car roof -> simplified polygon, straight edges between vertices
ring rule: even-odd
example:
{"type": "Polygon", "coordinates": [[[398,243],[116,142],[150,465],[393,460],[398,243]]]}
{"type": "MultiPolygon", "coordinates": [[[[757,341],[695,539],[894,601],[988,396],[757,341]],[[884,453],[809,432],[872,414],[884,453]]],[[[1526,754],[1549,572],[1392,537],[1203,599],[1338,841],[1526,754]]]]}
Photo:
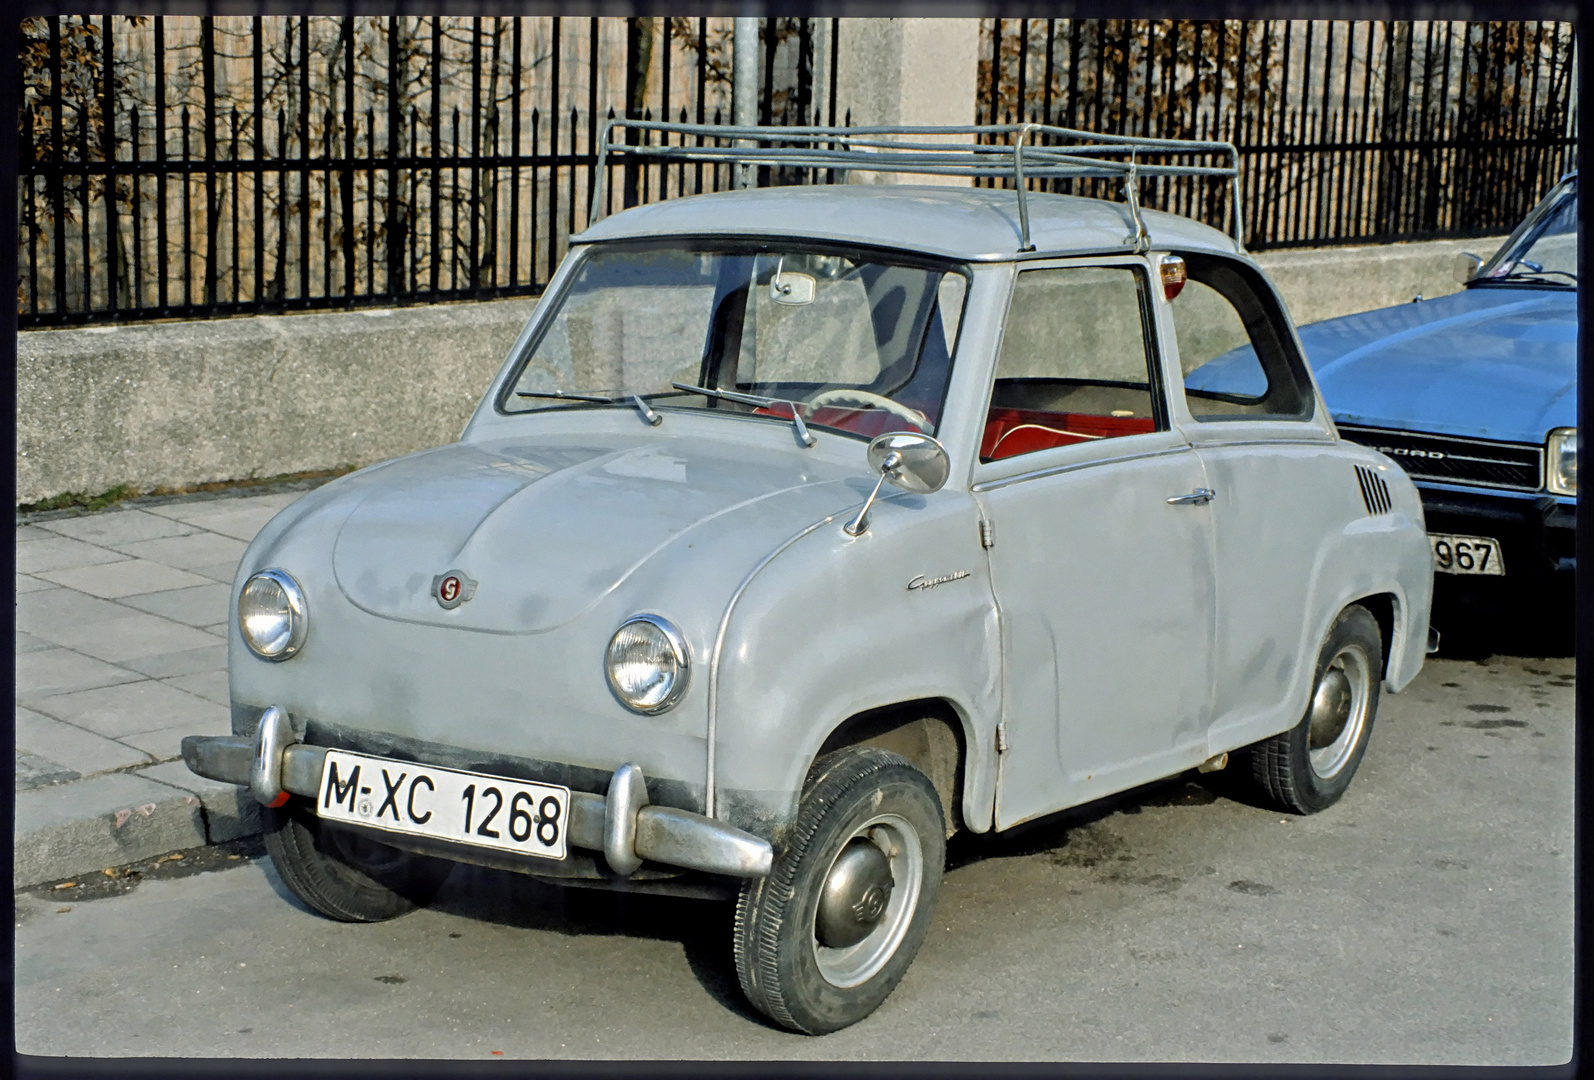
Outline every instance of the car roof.
{"type": "MultiPolygon", "coordinates": [[[[1029,229],[1035,251],[1021,253],[1018,202],[1013,190],[935,185],[796,185],[679,197],[632,208],[604,218],[570,240],[575,243],[667,236],[742,236],[798,237],[914,251],[961,260],[986,261],[1131,250],[1132,223],[1128,203],[1039,192],[1028,194],[1029,229]]],[[[1233,237],[1187,218],[1152,210],[1141,212],[1153,249],[1192,249],[1233,255],[1239,251],[1233,237]]]]}

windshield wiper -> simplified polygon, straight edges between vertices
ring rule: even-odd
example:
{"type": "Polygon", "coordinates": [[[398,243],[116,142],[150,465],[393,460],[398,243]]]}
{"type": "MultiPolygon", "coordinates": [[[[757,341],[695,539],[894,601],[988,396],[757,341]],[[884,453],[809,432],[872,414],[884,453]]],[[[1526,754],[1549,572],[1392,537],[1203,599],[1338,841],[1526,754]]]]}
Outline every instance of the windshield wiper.
{"type": "Polygon", "coordinates": [[[815,445],[816,439],[808,429],[801,416],[800,403],[786,399],[771,398],[686,384],[672,381],[672,386],[677,389],[758,407],[767,407],[778,404],[788,405],[791,409],[791,418],[798,438],[804,446],[811,447],[815,445]]]}
{"type": "Polygon", "coordinates": [[[1578,281],[1577,275],[1570,272],[1551,269],[1547,270],[1531,271],[1520,273],[1515,272],[1509,273],[1500,278],[1491,280],[1506,281],[1540,281],[1555,275],[1569,279],[1572,284],[1576,285],[1578,281]]]}
{"type": "Polygon", "coordinates": [[[517,397],[583,401],[596,404],[612,405],[629,403],[649,426],[658,426],[663,418],[648,406],[640,395],[607,396],[550,391],[544,392],[516,391],[517,397]]]}

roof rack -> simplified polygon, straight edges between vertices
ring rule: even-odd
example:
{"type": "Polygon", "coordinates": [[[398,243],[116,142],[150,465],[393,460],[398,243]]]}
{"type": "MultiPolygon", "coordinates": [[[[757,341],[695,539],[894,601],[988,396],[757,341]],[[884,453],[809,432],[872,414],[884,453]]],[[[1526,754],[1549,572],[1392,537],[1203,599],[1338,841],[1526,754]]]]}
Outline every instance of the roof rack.
{"type": "Polygon", "coordinates": [[[597,182],[588,224],[601,220],[606,199],[606,167],[610,154],[741,165],[739,186],[746,186],[746,173],[753,165],[959,176],[1012,180],[1017,198],[1021,251],[1031,251],[1026,181],[1033,178],[1121,178],[1134,230],[1126,239],[1138,253],[1150,245],[1140,211],[1136,181],[1142,177],[1187,176],[1229,178],[1234,201],[1233,236],[1238,249],[1244,251],[1243,228],[1239,211],[1238,152],[1232,143],[1148,138],[1093,133],[1037,123],[955,126],[794,127],[710,125],[613,118],[603,124],[596,154],[597,182]],[[663,133],[661,144],[614,142],[614,128],[663,133]],[[715,140],[715,145],[684,145],[687,136],[715,140]],[[1206,159],[1201,163],[1167,163],[1167,158],[1206,159]],[[682,145],[667,145],[667,136],[680,135],[682,145]],[[979,137],[1006,137],[1004,142],[979,142],[979,137]],[[946,141],[946,136],[967,136],[969,141],[946,141]],[[1144,155],[1163,160],[1153,165],[1142,161],[1144,155]]]}

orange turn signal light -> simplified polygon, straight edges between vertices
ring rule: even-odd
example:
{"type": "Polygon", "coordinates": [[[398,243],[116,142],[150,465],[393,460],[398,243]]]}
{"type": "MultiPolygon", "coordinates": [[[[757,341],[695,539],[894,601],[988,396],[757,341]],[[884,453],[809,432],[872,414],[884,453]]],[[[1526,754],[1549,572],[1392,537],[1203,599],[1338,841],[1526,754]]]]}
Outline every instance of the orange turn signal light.
{"type": "Polygon", "coordinates": [[[1174,255],[1164,255],[1160,262],[1160,272],[1166,299],[1171,301],[1181,292],[1186,280],[1186,264],[1182,258],[1174,255]]]}

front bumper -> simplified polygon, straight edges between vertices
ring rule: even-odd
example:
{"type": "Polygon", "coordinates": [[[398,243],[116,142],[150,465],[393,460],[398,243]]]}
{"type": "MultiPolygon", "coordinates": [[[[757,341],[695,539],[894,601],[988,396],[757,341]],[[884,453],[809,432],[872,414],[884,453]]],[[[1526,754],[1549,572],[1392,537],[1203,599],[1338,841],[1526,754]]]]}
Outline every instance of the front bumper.
{"type": "MultiPolygon", "coordinates": [[[[612,774],[606,795],[571,790],[567,835],[570,846],[602,852],[611,870],[624,877],[636,871],[644,860],[668,866],[740,878],[767,877],[774,858],[770,841],[699,814],[672,807],[650,805],[642,771],[634,764],[624,764],[612,774]]],[[[326,748],[298,742],[284,710],[273,707],[265,710],[254,736],[187,736],[180,745],[187,768],[200,776],[249,788],[258,800],[269,806],[281,805],[289,795],[318,796],[326,748]]]]}
{"type": "MultiPolygon", "coordinates": [[[[1558,580],[1570,580],[1576,569],[1575,543],[1576,507],[1548,495],[1513,495],[1473,488],[1458,488],[1418,483],[1428,533],[1490,536],[1499,541],[1506,568],[1505,580],[1529,588],[1552,587],[1558,580]]],[[[1469,578],[1473,583],[1486,580],[1469,578]]]]}

